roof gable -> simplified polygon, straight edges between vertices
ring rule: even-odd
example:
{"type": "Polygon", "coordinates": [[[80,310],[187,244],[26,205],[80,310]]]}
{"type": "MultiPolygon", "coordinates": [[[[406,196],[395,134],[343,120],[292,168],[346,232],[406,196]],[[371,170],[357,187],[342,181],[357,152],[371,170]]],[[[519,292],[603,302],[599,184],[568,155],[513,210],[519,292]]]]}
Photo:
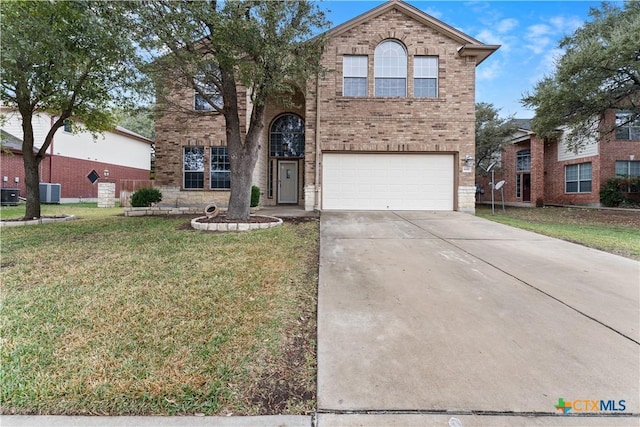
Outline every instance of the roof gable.
{"type": "Polygon", "coordinates": [[[461,45],[458,49],[459,56],[474,56],[478,58],[477,64],[479,64],[501,46],[497,45],[486,45],[472,37],[439,20],[408,4],[400,0],[391,0],[352,19],[331,29],[324,34],[329,37],[337,37],[372,19],[376,18],[394,9],[397,11],[453,40],[461,45]]]}

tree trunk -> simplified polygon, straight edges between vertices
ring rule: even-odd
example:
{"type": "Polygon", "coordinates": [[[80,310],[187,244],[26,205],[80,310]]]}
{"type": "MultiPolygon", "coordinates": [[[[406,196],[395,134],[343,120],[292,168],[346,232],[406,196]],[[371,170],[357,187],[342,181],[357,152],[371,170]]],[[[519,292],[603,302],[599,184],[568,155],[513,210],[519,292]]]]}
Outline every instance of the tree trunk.
{"type": "Polygon", "coordinates": [[[260,135],[264,126],[264,105],[258,105],[253,107],[249,128],[243,144],[239,126],[227,127],[229,133],[227,136],[227,143],[230,161],[231,177],[231,191],[229,204],[227,214],[228,218],[238,220],[245,220],[249,219],[250,213],[250,205],[252,181],[252,177],[258,157],[260,135]]]}
{"type": "Polygon", "coordinates": [[[31,116],[22,115],[23,141],[22,147],[23,161],[25,171],[26,199],[27,199],[25,217],[29,219],[41,217],[41,211],[39,185],[39,172],[38,167],[42,157],[38,155],[34,154],[34,137],[31,116]]]}

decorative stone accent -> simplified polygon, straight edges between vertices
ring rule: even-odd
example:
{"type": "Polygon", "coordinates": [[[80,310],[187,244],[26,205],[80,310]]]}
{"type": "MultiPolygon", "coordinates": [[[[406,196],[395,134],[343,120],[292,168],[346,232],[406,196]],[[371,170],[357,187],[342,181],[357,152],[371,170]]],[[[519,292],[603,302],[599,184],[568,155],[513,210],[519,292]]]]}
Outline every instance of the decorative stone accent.
{"type": "Polygon", "coordinates": [[[73,215],[63,215],[65,216],[51,217],[42,217],[38,219],[28,220],[12,221],[14,220],[6,220],[0,221],[0,228],[9,227],[13,227],[27,225],[35,225],[56,222],[61,222],[70,220],[74,220],[77,218],[73,215]]]}
{"type": "Polygon", "coordinates": [[[458,186],[458,211],[465,212],[475,214],[475,186],[458,186]]]}
{"type": "Polygon", "coordinates": [[[205,217],[199,217],[192,220],[191,223],[192,228],[203,231],[217,231],[221,232],[242,231],[248,231],[258,229],[263,229],[275,227],[282,225],[283,220],[275,217],[261,216],[259,217],[272,219],[272,222],[250,223],[201,223],[197,220],[207,218],[205,217]]]}
{"type": "Polygon", "coordinates": [[[98,208],[110,208],[115,207],[116,184],[108,182],[99,182],[98,185],[98,208]]]}
{"type": "Polygon", "coordinates": [[[202,214],[202,207],[156,207],[134,207],[124,208],[124,215],[128,217],[139,216],[156,216],[179,215],[197,215],[202,214]]]}

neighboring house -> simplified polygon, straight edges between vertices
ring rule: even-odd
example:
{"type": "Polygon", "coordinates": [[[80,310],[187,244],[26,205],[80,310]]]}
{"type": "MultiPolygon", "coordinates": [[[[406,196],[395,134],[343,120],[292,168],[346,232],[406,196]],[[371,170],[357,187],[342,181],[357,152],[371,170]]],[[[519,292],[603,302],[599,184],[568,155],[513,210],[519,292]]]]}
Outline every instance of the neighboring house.
{"type": "MultiPolygon", "coordinates": [[[[499,47],[486,45],[401,1],[394,0],[383,4],[327,32],[328,40],[322,59],[323,66],[329,71],[306,92],[294,95],[295,109],[269,104],[259,156],[252,180],[261,190],[261,205],[301,205],[307,210],[336,209],[367,210],[447,210],[474,211],[475,175],[473,169],[475,114],[475,68],[499,47]]],[[[228,203],[230,183],[224,117],[209,110],[186,83],[181,89],[172,91],[171,101],[183,108],[202,111],[200,115],[173,113],[164,115],[156,121],[156,187],[163,192],[163,202],[178,205],[202,205],[214,201],[225,207],[228,203]]],[[[251,107],[246,90],[241,90],[243,120],[247,121],[251,107]]]]}
{"type": "MultiPolygon", "coordinates": [[[[150,173],[151,151],[151,140],[120,127],[103,133],[96,138],[87,132],[73,132],[73,122],[68,121],[63,128],[58,129],[48,150],[46,158],[39,164],[40,182],[61,184],[61,202],[72,202],[80,200],[97,201],[98,182],[112,182],[116,184],[116,197],[119,197],[121,180],[148,180],[150,173]]],[[[6,188],[19,188],[21,197],[26,197],[25,174],[22,155],[22,120],[19,113],[3,107],[0,112],[5,117],[2,126],[2,150],[0,166],[1,187],[6,188]]],[[[36,149],[41,146],[53,120],[49,114],[39,113],[32,120],[36,149]]]]}
{"type": "MultiPolygon", "coordinates": [[[[531,129],[529,120],[517,120],[519,130],[504,148],[495,175],[496,183],[505,179],[504,198],[506,203],[521,203],[539,206],[550,204],[600,205],[600,190],[609,178],[620,177],[640,177],[640,123],[629,123],[617,129],[614,135],[598,137],[584,143],[578,151],[568,150],[566,142],[566,131],[559,130],[559,137],[552,140],[542,140],[531,129]]],[[[490,176],[478,176],[478,182],[486,190],[481,200],[486,201],[490,200],[490,176]]],[[[605,119],[608,123],[617,120],[622,123],[625,111],[611,111],[606,114],[605,119]]],[[[627,189],[632,193],[637,192],[639,188],[631,187],[627,189]]],[[[499,201],[501,196],[497,191],[494,196],[499,201]]]]}

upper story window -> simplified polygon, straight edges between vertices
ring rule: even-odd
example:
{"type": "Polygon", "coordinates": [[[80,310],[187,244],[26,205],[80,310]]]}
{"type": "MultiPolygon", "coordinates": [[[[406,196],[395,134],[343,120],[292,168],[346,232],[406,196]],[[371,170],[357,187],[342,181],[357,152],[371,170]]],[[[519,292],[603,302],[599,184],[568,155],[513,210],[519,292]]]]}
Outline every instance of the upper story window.
{"type": "Polygon", "coordinates": [[[198,111],[215,111],[214,106],[221,109],[223,106],[223,100],[222,95],[212,80],[215,78],[216,72],[214,71],[209,71],[205,72],[201,72],[194,77],[193,83],[196,89],[194,91],[194,109],[198,111]]]}
{"type": "Polygon", "coordinates": [[[419,98],[438,98],[438,57],[434,56],[414,56],[414,97],[419,98]]]}
{"type": "Polygon", "coordinates": [[[72,133],[73,129],[72,128],[72,121],[69,119],[65,119],[63,122],[63,128],[64,132],[72,133]]]}
{"type": "Polygon", "coordinates": [[[616,111],[616,139],[621,140],[640,140],[640,117],[636,117],[634,121],[632,118],[632,113],[628,111],[616,111]]]}
{"type": "Polygon", "coordinates": [[[367,97],[368,79],[368,56],[355,56],[351,55],[343,57],[343,96],[362,97],[367,97]]]}
{"type": "Polygon", "coordinates": [[[526,149],[516,152],[516,172],[527,172],[531,170],[531,158],[530,149],[526,149]]]}
{"type": "Polygon", "coordinates": [[[407,93],[407,54],[405,48],[399,42],[388,40],[379,44],[375,49],[374,58],[375,94],[376,97],[406,97],[407,93]]]}
{"type": "Polygon", "coordinates": [[[205,156],[204,147],[184,147],[183,166],[184,189],[200,189],[204,188],[204,174],[205,156]]]}
{"type": "Polygon", "coordinates": [[[284,114],[277,118],[270,127],[270,156],[277,157],[304,157],[305,141],[305,133],[304,122],[299,116],[292,114],[284,114]]]}

